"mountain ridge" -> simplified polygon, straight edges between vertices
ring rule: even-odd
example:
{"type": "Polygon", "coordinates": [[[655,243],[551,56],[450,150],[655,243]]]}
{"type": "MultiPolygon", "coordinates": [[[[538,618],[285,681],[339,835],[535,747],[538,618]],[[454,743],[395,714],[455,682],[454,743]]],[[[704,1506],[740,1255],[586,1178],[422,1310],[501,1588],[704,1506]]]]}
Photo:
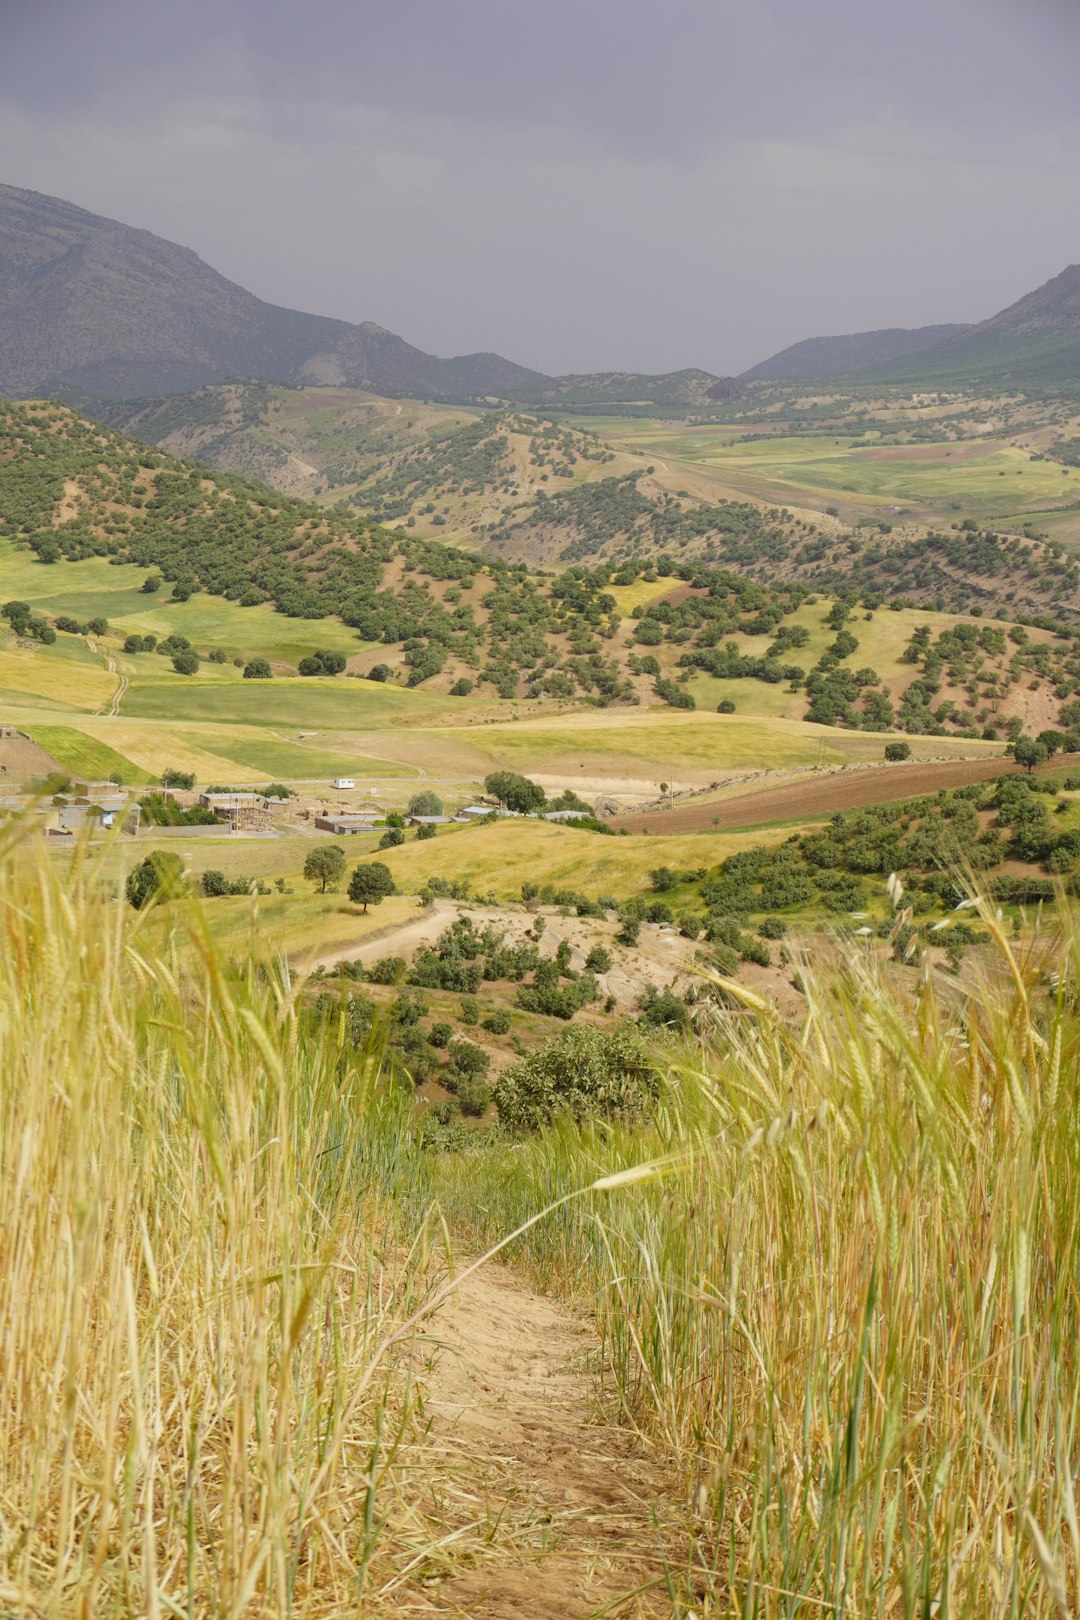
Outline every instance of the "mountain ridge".
{"type": "Polygon", "coordinates": [[[185,393],[205,384],[240,378],[288,384],[342,385],[394,396],[450,401],[483,398],[549,403],[573,404],[576,390],[595,403],[627,395],[663,404],[702,404],[712,386],[728,387],[728,381],[700,371],[669,373],[654,379],[630,373],[589,374],[569,379],[553,378],[488,351],[440,359],[374,322],[354,323],[270,304],[221,275],[190,249],[54,197],[0,183],[0,392],[15,398],[56,395],[138,398],[185,393]]]}
{"type": "Polygon", "coordinates": [[[805,339],[787,347],[739,375],[741,381],[809,379],[859,375],[864,371],[897,358],[921,352],[970,329],[968,324],[949,323],[912,329],[899,327],[805,339]]]}
{"type": "Polygon", "coordinates": [[[903,382],[915,378],[931,383],[987,383],[1013,387],[1080,385],[1080,263],[1073,264],[983,322],[903,362],[875,367],[871,379],[903,382]]]}

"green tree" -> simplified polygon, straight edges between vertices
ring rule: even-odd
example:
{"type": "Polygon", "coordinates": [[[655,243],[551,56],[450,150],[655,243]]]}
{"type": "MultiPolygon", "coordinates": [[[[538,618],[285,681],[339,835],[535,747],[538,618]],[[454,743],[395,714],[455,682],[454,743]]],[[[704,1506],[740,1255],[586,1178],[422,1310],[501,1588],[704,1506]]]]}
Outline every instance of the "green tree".
{"type": "Polygon", "coordinates": [[[898,762],[910,759],[911,755],[910,745],[903,741],[886,743],[884,750],[884,757],[887,762],[898,762]]]}
{"type": "Polygon", "coordinates": [[[172,662],[174,670],[179,674],[189,676],[196,674],[199,668],[200,662],[198,655],[192,650],[184,650],[174,655],[172,662]]]}
{"type": "Polygon", "coordinates": [[[529,814],[543,809],[546,803],[546,795],[540,786],[518,773],[502,770],[490,774],[484,781],[485,791],[505,805],[507,809],[523,814],[529,814]]]}
{"type": "Polygon", "coordinates": [[[268,660],[261,657],[256,657],[247,662],[243,670],[243,678],[248,679],[271,679],[272,673],[268,660]]]}
{"type": "Polygon", "coordinates": [[[154,851],[150,852],[128,875],[125,887],[126,898],[133,907],[141,909],[156,901],[172,899],[183,892],[185,887],[182,861],[174,851],[154,851]]]}
{"type": "Polygon", "coordinates": [[[441,798],[432,790],[424,790],[411,797],[408,803],[408,815],[413,816],[442,816],[444,812],[444,804],[441,798]]]}
{"type": "Polygon", "coordinates": [[[1013,745],[1013,756],[1017,763],[1026,769],[1030,774],[1037,765],[1045,763],[1049,756],[1049,751],[1046,744],[1030,737],[1019,736],[1013,745]]]}
{"type": "Polygon", "coordinates": [[[332,844],[318,846],[311,850],[306,857],[303,869],[303,879],[319,885],[319,892],[325,894],[328,887],[337,886],[344,876],[346,868],[346,859],[342,847],[332,844]]]}
{"type": "Polygon", "coordinates": [[[362,905],[365,914],[369,905],[379,905],[383,899],[396,893],[396,885],[392,874],[387,866],[379,861],[359,864],[354,870],[348,886],[348,897],[353,903],[362,905]]]}

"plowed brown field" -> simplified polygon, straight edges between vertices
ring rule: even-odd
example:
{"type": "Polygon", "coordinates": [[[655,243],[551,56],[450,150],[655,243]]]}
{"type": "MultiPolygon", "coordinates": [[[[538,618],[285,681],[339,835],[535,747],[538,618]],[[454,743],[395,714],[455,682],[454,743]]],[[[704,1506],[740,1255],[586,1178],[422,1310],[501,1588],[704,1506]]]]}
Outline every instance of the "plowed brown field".
{"type": "MultiPolygon", "coordinates": [[[[726,830],[818,816],[935,793],[943,788],[953,788],[989,780],[1019,770],[1009,758],[975,761],[949,761],[876,766],[819,775],[807,774],[804,778],[725,800],[712,800],[670,809],[623,815],[612,820],[612,826],[634,832],[665,834],[717,829],[726,830]]],[[[1060,756],[1044,769],[1080,768],[1080,755],[1060,756]]]]}

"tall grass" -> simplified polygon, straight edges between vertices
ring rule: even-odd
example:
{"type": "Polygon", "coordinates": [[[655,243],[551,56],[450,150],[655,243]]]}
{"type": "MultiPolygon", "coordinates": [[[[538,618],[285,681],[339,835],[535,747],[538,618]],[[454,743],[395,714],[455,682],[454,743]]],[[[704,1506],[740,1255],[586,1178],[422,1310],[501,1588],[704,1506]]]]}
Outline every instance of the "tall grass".
{"type": "Polygon", "coordinates": [[[229,970],[211,949],[196,912],[179,924],[172,943],[109,894],[105,867],[82,848],[61,875],[14,830],[0,831],[0,1611],[22,1615],[314,1615],[371,1612],[380,1523],[394,1488],[393,1456],[410,1408],[393,1340],[418,1300],[418,1271],[394,1227],[388,1190],[414,1191],[407,1111],[377,1087],[377,1058],[345,1066],[335,1037],[301,1036],[295,988],[282,973],[229,970]]]}
{"type": "Polygon", "coordinates": [[[814,982],[804,1028],[792,1033],[763,1006],[718,1014],[703,1046],[673,1053],[666,1107],[649,1132],[556,1128],[534,1143],[442,1167],[440,1197],[459,1228],[471,1221],[477,1244],[594,1177],[611,1177],[609,1189],[570,1201],[522,1240],[521,1251],[540,1279],[561,1279],[591,1295],[604,1344],[604,1374],[614,1406],[682,1468],[687,1512],[687,1579],[696,1612],[730,1616],[1063,1616],[1080,1610],[1080,1538],[1075,1482],[1080,1460],[1080,1113],[1077,919],[1020,951],[986,910],[994,957],[964,990],[926,969],[895,969],[860,947],[814,982]]]}

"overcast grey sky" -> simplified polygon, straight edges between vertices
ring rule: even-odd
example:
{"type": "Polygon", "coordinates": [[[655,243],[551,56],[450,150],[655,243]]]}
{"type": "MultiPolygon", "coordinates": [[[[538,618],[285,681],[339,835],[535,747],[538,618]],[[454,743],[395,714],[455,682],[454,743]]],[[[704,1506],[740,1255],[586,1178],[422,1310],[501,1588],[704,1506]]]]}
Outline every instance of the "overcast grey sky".
{"type": "Polygon", "coordinates": [[[190,246],[216,268],[266,299],[352,320],[374,319],[440,355],[490,348],[545,371],[702,367],[734,373],[803,336],[987,316],[1080,257],[1080,0],[515,0],[0,0],[0,180],[54,194],[190,246]]]}

